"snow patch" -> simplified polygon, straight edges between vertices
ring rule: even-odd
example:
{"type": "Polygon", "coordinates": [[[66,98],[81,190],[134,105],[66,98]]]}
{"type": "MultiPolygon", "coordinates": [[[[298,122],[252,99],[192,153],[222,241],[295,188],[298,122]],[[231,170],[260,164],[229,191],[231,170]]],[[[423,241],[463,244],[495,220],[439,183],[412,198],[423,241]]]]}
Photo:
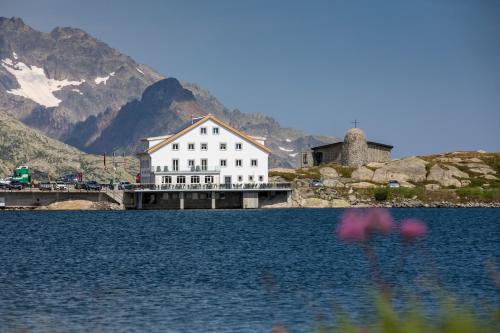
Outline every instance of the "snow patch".
{"type": "Polygon", "coordinates": [[[287,138],[285,141],[289,143],[290,142],[293,140],[287,138]]]}
{"type": "Polygon", "coordinates": [[[280,146],[281,147],[277,147],[281,150],[287,152],[292,152],[295,150],[291,149],[287,149],[280,146]]]}
{"type": "Polygon", "coordinates": [[[136,70],[140,73],[144,75],[145,75],[143,71],[138,67],[136,67],[136,70]]]}
{"type": "Polygon", "coordinates": [[[2,60],[2,66],[11,74],[15,77],[20,87],[12,90],[8,90],[7,93],[24,97],[32,100],[37,103],[46,107],[55,107],[59,105],[61,100],[54,96],[53,92],[60,90],[66,86],[79,85],[85,82],[85,80],[78,81],[60,80],[51,79],[46,76],[43,68],[27,65],[22,62],[14,63],[11,59],[7,58],[2,60]]]}
{"type": "Polygon", "coordinates": [[[296,157],[298,153],[294,153],[292,154],[287,154],[291,157],[296,157]]]}
{"type": "Polygon", "coordinates": [[[78,89],[72,89],[70,90],[79,94],[79,95],[83,95],[83,93],[78,89]]]}
{"type": "Polygon", "coordinates": [[[115,72],[111,72],[108,76],[102,77],[96,77],[96,79],[94,79],[94,82],[98,85],[102,83],[106,84],[107,81],[110,77],[115,75],[115,72]]]}
{"type": "Polygon", "coordinates": [[[12,52],[13,57],[16,61],[18,58],[17,53],[16,52],[12,52]]]}

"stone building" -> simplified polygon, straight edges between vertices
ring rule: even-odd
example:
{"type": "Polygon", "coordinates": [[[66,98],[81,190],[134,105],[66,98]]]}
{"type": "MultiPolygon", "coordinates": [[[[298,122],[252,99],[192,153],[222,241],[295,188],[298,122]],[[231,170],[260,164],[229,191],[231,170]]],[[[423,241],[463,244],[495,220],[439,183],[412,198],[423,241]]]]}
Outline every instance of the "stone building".
{"type": "Polygon", "coordinates": [[[352,128],[347,131],[343,142],[341,141],[325,145],[314,147],[307,151],[301,153],[299,166],[303,167],[316,166],[325,163],[338,163],[345,166],[356,167],[372,162],[385,162],[391,160],[391,151],[393,146],[366,140],[364,132],[359,128],[352,128]]]}

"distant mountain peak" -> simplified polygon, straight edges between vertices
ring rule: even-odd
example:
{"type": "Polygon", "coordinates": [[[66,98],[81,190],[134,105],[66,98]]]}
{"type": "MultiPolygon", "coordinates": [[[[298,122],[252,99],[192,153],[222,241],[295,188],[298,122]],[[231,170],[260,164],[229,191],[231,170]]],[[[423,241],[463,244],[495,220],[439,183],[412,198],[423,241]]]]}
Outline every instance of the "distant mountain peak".
{"type": "Polygon", "coordinates": [[[195,98],[193,94],[190,90],[184,88],[176,78],[167,78],[156,82],[150,86],[146,88],[142,96],[141,101],[147,101],[155,103],[169,103],[173,100],[178,102],[189,101],[195,101],[195,98]]]}

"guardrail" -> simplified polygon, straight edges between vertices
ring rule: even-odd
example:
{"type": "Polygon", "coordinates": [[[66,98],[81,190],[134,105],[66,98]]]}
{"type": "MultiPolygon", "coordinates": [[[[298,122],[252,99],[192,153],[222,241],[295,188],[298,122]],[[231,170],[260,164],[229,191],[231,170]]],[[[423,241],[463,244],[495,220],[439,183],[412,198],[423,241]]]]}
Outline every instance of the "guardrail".
{"type": "Polygon", "coordinates": [[[159,185],[155,184],[132,184],[131,188],[127,188],[127,190],[212,190],[233,190],[254,189],[273,190],[271,189],[282,190],[287,190],[291,189],[291,183],[242,183],[240,184],[174,184],[163,184],[159,185]]]}

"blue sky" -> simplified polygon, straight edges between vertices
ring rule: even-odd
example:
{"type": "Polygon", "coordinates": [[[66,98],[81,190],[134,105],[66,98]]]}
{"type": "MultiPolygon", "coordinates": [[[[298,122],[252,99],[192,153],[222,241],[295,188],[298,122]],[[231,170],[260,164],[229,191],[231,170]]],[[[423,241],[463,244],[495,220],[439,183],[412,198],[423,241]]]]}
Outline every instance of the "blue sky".
{"type": "Polygon", "coordinates": [[[343,136],[355,118],[359,120],[369,139],[395,145],[395,157],[458,150],[477,150],[500,151],[500,1],[423,0],[415,1],[333,1],[187,1],[46,1],[0,0],[0,15],[21,17],[26,23],[39,30],[49,31],[58,26],[69,26],[81,28],[122,52],[168,76],[196,83],[208,89],[229,108],[237,108],[244,112],[260,112],[274,117],[284,125],[301,129],[309,133],[343,136]]]}

